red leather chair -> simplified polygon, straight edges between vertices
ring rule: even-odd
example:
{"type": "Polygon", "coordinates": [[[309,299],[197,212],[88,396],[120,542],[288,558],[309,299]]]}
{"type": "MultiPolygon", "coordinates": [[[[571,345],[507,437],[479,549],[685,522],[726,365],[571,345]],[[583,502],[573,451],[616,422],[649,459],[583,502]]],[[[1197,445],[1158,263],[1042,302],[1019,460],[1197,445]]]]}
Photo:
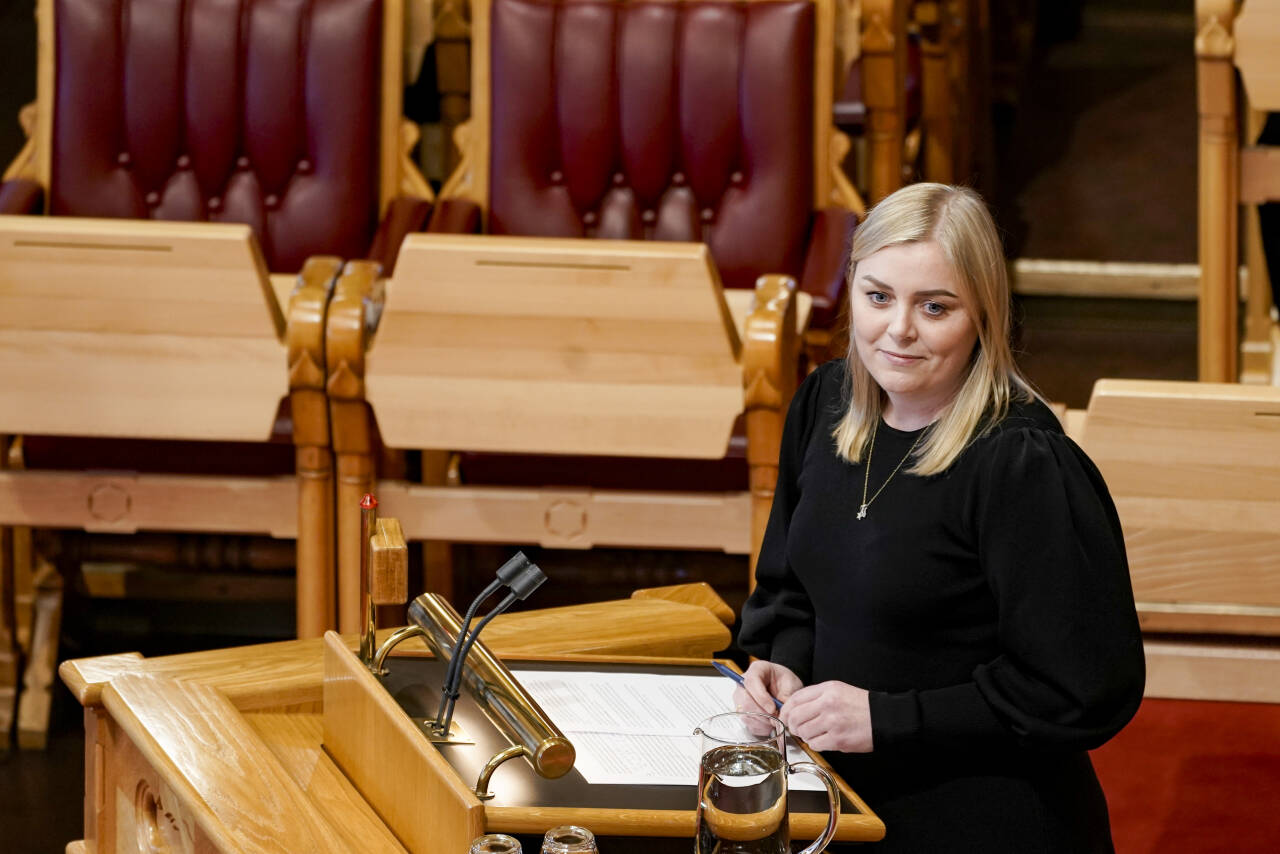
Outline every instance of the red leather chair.
{"type": "MultiPolygon", "coordinates": [[[[24,435],[7,453],[28,470],[102,468],[171,475],[296,475],[300,499],[299,524],[312,532],[300,537],[298,633],[311,636],[334,624],[332,531],[323,514],[331,513],[332,468],[323,381],[323,312],[341,258],[373,258],[389,270],[404,234],[421,227],[431,212],[430,189],[408,160],[400,113],[402,0],[332,0],[311,4],[272,0],[119,3],[112,0],[39,0],[40,53],[36,130],[0,185],[0,213],[62,217],[240,223],[251,226],[281,305],[303,265],[310,271],[310,297],[295,301],[288,348],[280,341],[280,369],[289,373],[291,391],[274,421],[267,412],[260,440],[229,446],[203,441],[204,436],[111,435],[71,436],[24,435]]],[[[22,474],[10,473],[7,487],[20,490],[22,474]]],[[[5,422],[0,432],[24,432],[5,422]]],[[[137,519],[137,527],[154,527],[153,521],[137,519]]],[[[39,517],[20,520],[38,527],[39,517]]]]}
{"type": "MultiPolygon", "coordinates": [[[[460,166],[443,188],[429,231],[478,229],[492,235],[704,242],[725,289],[750,289],[765,274],[789,275],[812,300],[811,323],[824,349],[843,299],[848,242],[859,200],[838,165],[849,141],[832,127],[832,0],[770,0],[750,3],[582,2],[578,0],[485,0],[472,3],[472,118],[459,131],[460,166]]],[[[479,483],[484,468],[506,482],[617,487],[623,479],[640,488],[663,488],[692,479],[705,489],[746,488],[749,481],[742,443],[731,443],[728,459],[690,478],[686,461],[646,460],[639,485],[614,469],[627,463],[607,458],[462,458],[461,481],[479,483]],[[524,472],[524,465],[551,467],[553,472],[524,472]]],[[[365,420],[349,432],[335,424],[335,449],[342,467],[344,455],[367,453],[373,428],[365,420]]],[[[754,449],[759,460],[776,459],[777,446],[754,449]]]]}

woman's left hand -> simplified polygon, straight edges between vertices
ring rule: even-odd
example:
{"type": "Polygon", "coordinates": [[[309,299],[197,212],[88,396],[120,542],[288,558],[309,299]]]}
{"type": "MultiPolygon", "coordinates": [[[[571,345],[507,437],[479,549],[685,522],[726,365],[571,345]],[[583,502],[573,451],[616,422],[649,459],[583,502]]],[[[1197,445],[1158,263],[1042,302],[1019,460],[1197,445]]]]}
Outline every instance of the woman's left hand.
{"type": "Polygon", "coordinates": [[[828,681],[799,689],[788,698],[778,715],[793,734],[802,739],[814,750],[868,753],[874,749],[868,691],[839,681],[828,681]]]}

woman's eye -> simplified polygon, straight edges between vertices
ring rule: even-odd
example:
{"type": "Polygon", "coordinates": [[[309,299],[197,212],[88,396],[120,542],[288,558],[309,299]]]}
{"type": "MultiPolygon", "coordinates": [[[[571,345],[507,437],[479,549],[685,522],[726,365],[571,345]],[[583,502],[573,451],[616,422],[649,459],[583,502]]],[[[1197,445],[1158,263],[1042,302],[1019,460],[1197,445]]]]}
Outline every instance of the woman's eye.
{"type": "Polygon", "coordinates": [[[888,297],[886,293],[875,291],[867,293],[868,300],[873,304],[880,305],[886,304],[888,301],[888,297]]]}
{"type": "Polygon", "coordinates": [[[931,316],[943,316],[947,311],[947,307],[940,303],[930,301],[923,304],[923,306],[925,313],[931,316]]]}

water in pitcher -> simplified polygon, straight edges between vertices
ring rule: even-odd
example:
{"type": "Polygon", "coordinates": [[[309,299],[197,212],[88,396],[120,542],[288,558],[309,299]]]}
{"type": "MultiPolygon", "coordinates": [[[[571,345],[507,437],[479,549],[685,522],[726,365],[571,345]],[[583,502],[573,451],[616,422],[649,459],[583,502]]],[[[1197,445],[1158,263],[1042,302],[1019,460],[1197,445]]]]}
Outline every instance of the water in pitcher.
{"type": "Polygon", "coordinates": [[[709,750],[703,755],[700,768],[696,854],[790,854],[785,760],[775,748],[762,745],[727,745],[709,750]]]}

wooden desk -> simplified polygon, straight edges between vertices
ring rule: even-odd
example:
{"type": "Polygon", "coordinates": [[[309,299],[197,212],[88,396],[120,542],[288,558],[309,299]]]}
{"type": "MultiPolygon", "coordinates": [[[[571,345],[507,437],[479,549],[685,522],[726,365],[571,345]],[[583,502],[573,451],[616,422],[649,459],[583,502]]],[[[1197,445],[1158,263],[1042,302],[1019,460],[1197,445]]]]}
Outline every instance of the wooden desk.
{"type": "MultiPolygon", "coordinates": [[[[135,653],[69,661],[60,667],[60,675],[85,708],[86,746],[85,839],[68,845],[68,852],[125,852],[161,850],[198,854],[205,852],[402,852],[406,851],[321,747],[322,639],[307,639],[147,659],[135,653]]],[[[663,599],[634,599],[504,615],[486,629],[487,643],[500,655],[560,653],[708,658],[729,643],[729,630],[707,607],[663,599]]]]}

